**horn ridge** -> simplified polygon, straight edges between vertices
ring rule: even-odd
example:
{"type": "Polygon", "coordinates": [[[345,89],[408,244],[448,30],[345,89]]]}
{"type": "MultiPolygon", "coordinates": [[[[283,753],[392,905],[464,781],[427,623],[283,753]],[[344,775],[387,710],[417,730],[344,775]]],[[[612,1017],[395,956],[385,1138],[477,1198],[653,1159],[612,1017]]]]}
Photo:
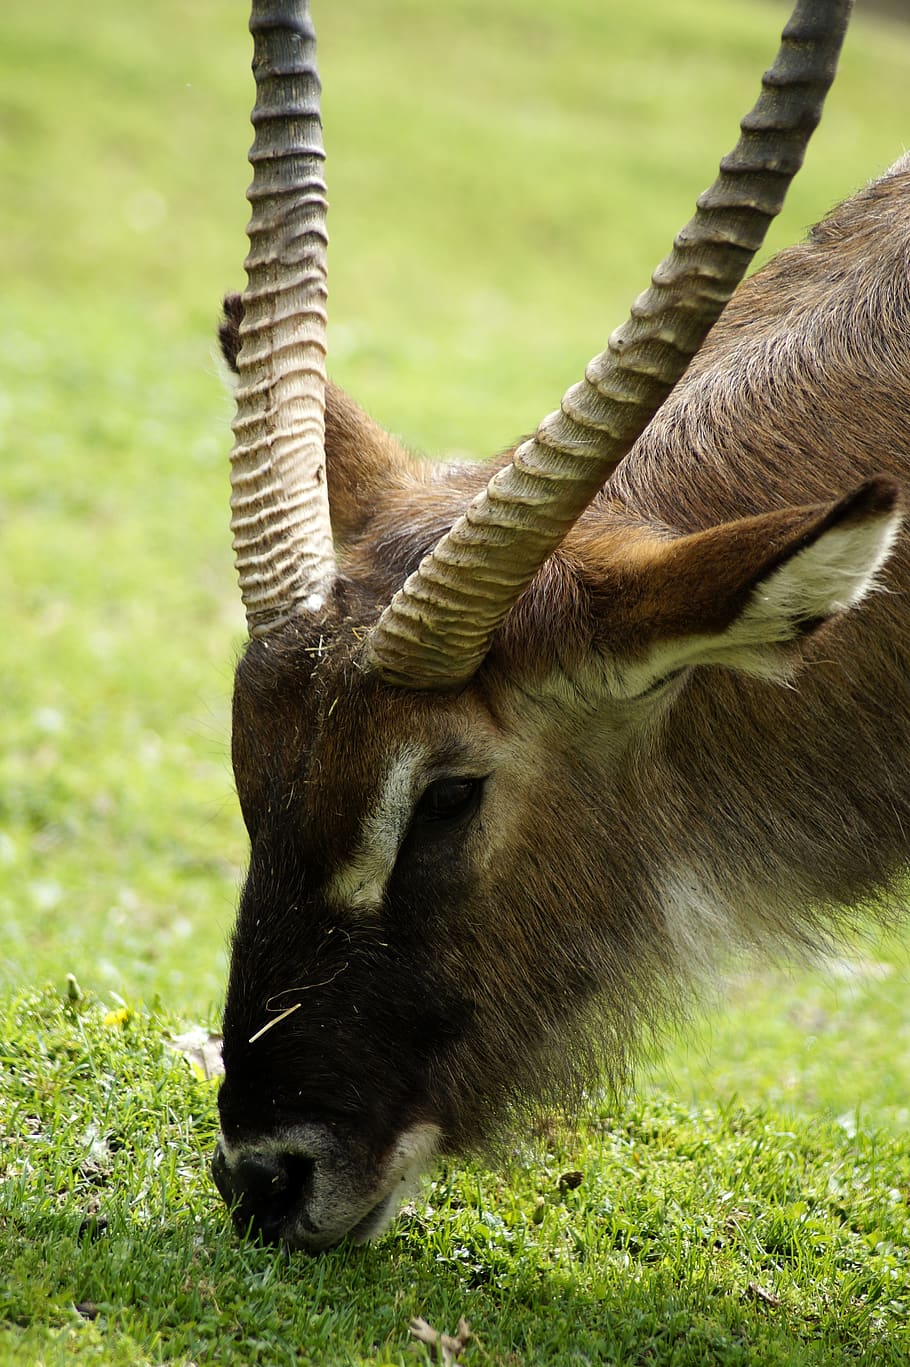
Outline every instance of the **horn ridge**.
{"type": "Polygon", "coordinates": [[[410,688],[455,689],[469,680],[486,655],[492,636],[540,568],[617,467],[677,382],[745,273],[801,162],[832,80],[853,0],[797,0],[772,68],[765,73],[757,105],[741,120],[738,145],[722,160],[716,181],[697,201],[695,215],[676,237],[670,255],[655,269],[650,287],[634,302],[629,319],[610,336],[607,349],[589,363],[584,379],[569,389],[560,409],[544,418],[536,434],[517,447],[511,464],[499,470],[394,597],[364,643],[363,662],[388,682],[410,688]],[[504,586],[498,603],[474,587],[481,571],[504,586]],[[471,621],[454,627],[454,605],[460,603],[471,621]],[[502,509],[511,503],[515,521],[503,521],[502,509]]]}
{"type": "Polygon", "coordinates": [[[315,57],[315,36],[306,0],[253,0],[250,29],[253,35],[256,100],[251,117],[255,137],[249,156],[254,176],[247,195],[253,212],[247,230],[250,247],[245,263],[248,282],[244,292],[231,461],[233,545],[250,635],[267,634],[299,611],[322,605],[335,579],[335,568],[325,471],[324,432],[326,324],[326,205],[319,80],[315,57]]]}

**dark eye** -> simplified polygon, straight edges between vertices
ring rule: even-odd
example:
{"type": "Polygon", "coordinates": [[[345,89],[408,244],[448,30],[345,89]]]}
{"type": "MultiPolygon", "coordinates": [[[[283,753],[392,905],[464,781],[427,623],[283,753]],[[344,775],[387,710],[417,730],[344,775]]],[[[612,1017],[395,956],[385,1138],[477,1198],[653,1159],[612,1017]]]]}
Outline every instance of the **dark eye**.
{"type": "Polygon", "coordinates": [[[421,796],[415,808],[414,815],[415,824],[453,824],[472,815],[479,804],[485,779],[474,777],[444,777],[430,783],[421,796]]]}

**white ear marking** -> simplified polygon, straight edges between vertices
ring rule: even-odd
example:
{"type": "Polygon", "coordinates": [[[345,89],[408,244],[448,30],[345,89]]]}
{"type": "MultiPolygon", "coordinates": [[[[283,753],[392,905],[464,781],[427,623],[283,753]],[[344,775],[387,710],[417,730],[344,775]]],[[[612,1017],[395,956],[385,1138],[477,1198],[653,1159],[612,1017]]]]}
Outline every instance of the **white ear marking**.
{"type": "Polygon", "coordinates": [[[892,552],[901,524],[901,514],[894,513],[886,518],[867,519],[856,524],[831,528],[781,566],[757,586],[753,600],[737,623],[735,629],[768,641],[792,639],[795,624],[816,617],[825,617],[857,605],[875,587],[876,576],[892,552]]]}
{"type": "Polygon", "coordinates": [[[832,526],[757,583],[743,612],[723,631],[716,634],[696,634],[655,642],[642,660],[609,662],[606,667],[609,691],[618,697],[635,698],[647,692],[657,680],[691,666],[722,665],[777,682],[787,682],[792,676],[795,663],[773,648],[797,639],[807,623],[825,619],[858,605],[877,585],[877,576],[893,550],[903,520],[899,510],[832,526]]]}

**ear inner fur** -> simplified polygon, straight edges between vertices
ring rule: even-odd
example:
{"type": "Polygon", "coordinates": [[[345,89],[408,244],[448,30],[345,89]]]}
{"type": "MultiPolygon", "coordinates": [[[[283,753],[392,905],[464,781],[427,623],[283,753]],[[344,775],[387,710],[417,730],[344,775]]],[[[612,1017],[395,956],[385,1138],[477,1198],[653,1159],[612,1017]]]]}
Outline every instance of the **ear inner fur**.
{"type": "MultiPolygon", "coordinates": [[[[726,632],[732,663],[735,649],[778,645],[806,635],[834,613],[860,599],[889,551],[902,514],[896,482],[882,478],[869,481],[842,500],[799,508],[787,508],[739,520],[676,538],[617,517],[615,527],[578,530],[541,572],[500,633],[500,647],[512,658],[514,667],[537,674],[557,666],[571,673],[584,668],[595,651],[618,663],[642,662],[669,643],[690,640],[692,650],[680,658],[678,667],[697,662],[699,641],[707,662],[718,662],[726,632]],[[824,538],[864,528],[869,532],[819,571],[804,591],[800,589],[799,557],[824,538]],[[789,563],[794,582],[777,608],[762,614],[754,605],[765,584],[773,585],[789,563]],[[847,578],[853,587],[844,599],[847,578]]],[[[779,675],[783,666],[779,656],[768,657],[766,673],[779,675]]],[[[754,670],[757,661],[750,656],[740,660],[754,670]]]]}

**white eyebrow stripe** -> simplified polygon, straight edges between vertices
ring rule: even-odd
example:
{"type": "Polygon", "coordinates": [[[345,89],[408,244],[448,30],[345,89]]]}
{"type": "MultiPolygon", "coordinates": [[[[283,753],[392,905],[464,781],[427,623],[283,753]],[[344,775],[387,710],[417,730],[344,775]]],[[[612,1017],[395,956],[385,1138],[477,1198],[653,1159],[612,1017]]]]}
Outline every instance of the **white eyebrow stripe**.
{"type": "Polygon", "coordinates": [[[364,819],[354,854],[337,868],[326,882],[326,897],[335,906],[357,911],[375,911],[379,909],[413,810],[417,776],[426,761],[423,749],[414,745],[405,745],[391,759],[381,786],[377,802],[364,819]]]}

